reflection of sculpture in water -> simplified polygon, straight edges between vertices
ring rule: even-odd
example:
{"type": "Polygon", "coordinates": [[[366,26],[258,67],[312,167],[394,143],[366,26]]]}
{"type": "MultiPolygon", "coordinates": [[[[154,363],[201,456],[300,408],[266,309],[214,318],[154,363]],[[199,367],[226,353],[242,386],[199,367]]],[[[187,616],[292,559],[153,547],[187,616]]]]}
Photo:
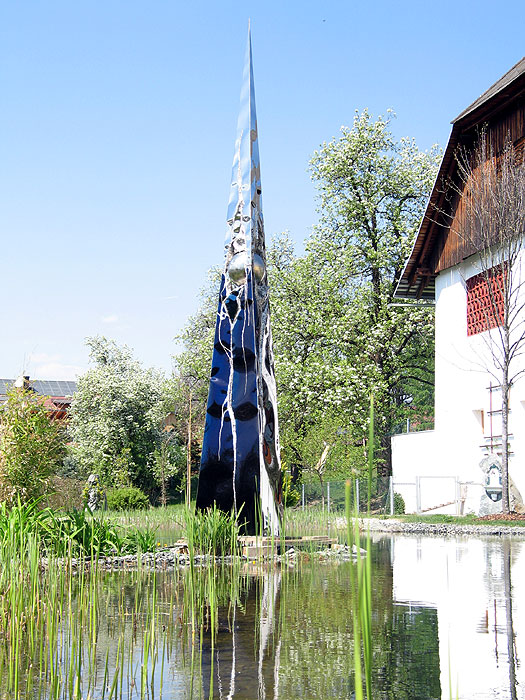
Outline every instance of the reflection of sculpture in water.
{"type": "Polygon", "coordinates": [[[239,698],[257,698],[261,700],[278,697],[280,657],[281,642],[276,630],[279,613],[281,573],[277,570],[259,570],[257,575],[251,576],[247,588],[238,605],[226,606],[219,609],[218,618],[218,630],[212,645],[211,631],[208,630],[203,641],[201,666],[204,697],[239,698]],[[254,643],[254,626],[258,643],[254,643]]]}

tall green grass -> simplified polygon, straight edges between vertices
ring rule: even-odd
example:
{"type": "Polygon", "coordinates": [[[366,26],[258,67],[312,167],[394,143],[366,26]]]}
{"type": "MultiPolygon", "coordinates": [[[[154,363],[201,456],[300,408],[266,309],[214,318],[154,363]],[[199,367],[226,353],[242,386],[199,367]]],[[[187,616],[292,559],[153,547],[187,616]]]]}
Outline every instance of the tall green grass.
{"type": "MultiPolygon", "coordinates": [[[[355,700],[372,699],[372,621],[371,544],[370,531],[362,541],[359,529],[359,511],[357,498],[354,498],[354,505],[352,514],[352,500],[351,483],[347,480],[346,487],[346,508],[347,536],[349,545],[355,548],[356,558],[356,567],[350,567],[350,576],[352,607],[352,619],[354,640],[353,659],[355,686],[355,700]]],[[[372,395],[370,401],[368,455],[368,516],[370,513],[370,508],[374,462],[374,404],[372,395]]]]}
{"type": "Polygon", "coordinates": [[[191,554],[198,553],[214,556],[239,555],[239,543],[238,539],[240,530],[239,518],[241,517],[240,512],[236,515],[233,511],[226,513],[220,510],[215,503],[211,507],[205,510],[195,510],[191,508],[186,508],[184,514],[185,534],[191,554]]]}

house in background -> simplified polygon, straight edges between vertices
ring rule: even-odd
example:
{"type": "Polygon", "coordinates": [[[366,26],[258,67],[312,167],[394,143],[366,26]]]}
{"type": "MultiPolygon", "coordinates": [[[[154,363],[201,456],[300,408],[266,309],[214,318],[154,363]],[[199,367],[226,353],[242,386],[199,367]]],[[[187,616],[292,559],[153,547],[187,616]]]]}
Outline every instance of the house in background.
{"type": "MultiPolygon", "coordinates": [[[[495,477],[502,444],[502,403],[501,388],[480,360],[485,346],[483,334],[489,333],[491,313],[485,306],[488,302],[486,284],[480,276],[479,254],[466,237],[457,234],[465,224],[466,208],[458,178],[456,153],[473,149],[482,129],[486,129],[487,139],[496,156],[502,152],[506,139],[510,138],[519,157],[523,157],[525,138],[525,57],[456,118],[435,185],[411,253],[397,288],[396,296],[412,299],[435,300],[436,334],[435,365],[435,430],[394,436],[392,440],[392,456],[394,489],[403,495],[407,512],[466,513],[494,512],[501,509],[495,477]],[[496,471],[486,470],[491,459],[496,461],[496,471]],[[446,210],[447,217],[438,216],[446,210]]],[[[511,496],[511,507],[525,495],[525,380],[522,376],[510,389],[509,429],[511,496]]],[[[515,360],[522,364],[525,371],[525,357],[515,360]]]]}
{"type": "Polygon", "coordinates": [[[76,381],[63,381],[31,380],[29,376],[21,376],[15,380],[11,379],[0,379],[0,405],[6,401],[8,391],[14,387],[21,388],[33,392],[36,396],[45,397],[45,406],[50,411],[52,420],[64,420],[67,416],[67,412],[71,405],[72,399],[77,387],[76,381]]]}

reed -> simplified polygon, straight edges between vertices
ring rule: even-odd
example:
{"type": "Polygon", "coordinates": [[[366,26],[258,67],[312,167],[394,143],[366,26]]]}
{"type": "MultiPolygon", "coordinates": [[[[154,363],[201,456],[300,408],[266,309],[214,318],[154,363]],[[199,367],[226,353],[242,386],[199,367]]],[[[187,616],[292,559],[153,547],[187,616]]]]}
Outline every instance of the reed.
{"type": "Polygon", "coordinates": [[[227,513],[220,510],[215,503],[211,507],[205,510],[194,510],[190,508],[185,508],[184,515],[185,533],[189,546],[191,540],[191,558],[196,553],[204,554],[212,557],[239,554],[239,545],[238,540],[240,528],[239,521],[240,515],[233,512],[227,513]]]}
{"type": "MultiPolygon", "coordinates": [[[[354,500],[354,505],[352,514],[352,496],[351,483],[347,480],[345,499],[348,543],[356,550],[356,566],[350,568],[350,576],[352,607],[352,618],[354,642],[353,659],[355,686],[355,700],[361,700],[365,697],[370,700],[372,696],[372,607],[371,556],[371,542],[369,530],[365,539],[361,539],[359,528],[359,509],[356,497],[354,500]],[[363,678],[365,690],[363,694],[363,678]]],[[[372,394],[370,402],[368,456],[368,514],[370,514],[371,488],[374,463],[374,406],[372,394]]]]}

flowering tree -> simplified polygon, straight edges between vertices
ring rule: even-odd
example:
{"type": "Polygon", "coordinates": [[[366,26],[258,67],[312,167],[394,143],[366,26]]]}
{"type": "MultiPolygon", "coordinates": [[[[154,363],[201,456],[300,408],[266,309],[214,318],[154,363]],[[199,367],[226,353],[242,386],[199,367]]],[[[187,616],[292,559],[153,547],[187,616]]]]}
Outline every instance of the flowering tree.
{"type": "Polygon", "coordinates": [[[160,443],[161,423],[166,411],[164,396],[165,377],[155,369],[145,369],[133,357],[130,348],[117,346],[114,342],[103,337],[87,338],[91,361],[94,366],[79,379],[77,391],[74,396],[70,412],[69,431],[74,453],[84,474],[97,473],[104,484],[120,486],[133,485],[150,491],[156,480],[151,466],[156,463],[154,454],[160,443]]]}
{"type": "Polygon", "coordinates": [[[306,254],[297,260],[289,254],[289,241],[274,259],[273,296],[274,339],[283,417],[294,420],[296,434],[301,435],[318,411],[331,413],[341,435],[356,445],[366,440],[370,394],[374,393],[376,408],[376,429],[382,449],[377,452],[386,473],[390,468],[390,436],[395,426],[405,415],[410,404],[419,403],[419,413],[433,413],[433,310],[416,302],[409,305],[396,305],[393,295],[418,227],[426,200],[436,173],[439,157],[438,149],[423,154],[409,138],[395,141],[390,130],[391,115],[373,120],[366,110],[361,114],[356,114],[352,128],[342,128],[340,137],[322,145],[311,160],[311,173],[319,194],[319,222],[306,245],[306,254]]]}

